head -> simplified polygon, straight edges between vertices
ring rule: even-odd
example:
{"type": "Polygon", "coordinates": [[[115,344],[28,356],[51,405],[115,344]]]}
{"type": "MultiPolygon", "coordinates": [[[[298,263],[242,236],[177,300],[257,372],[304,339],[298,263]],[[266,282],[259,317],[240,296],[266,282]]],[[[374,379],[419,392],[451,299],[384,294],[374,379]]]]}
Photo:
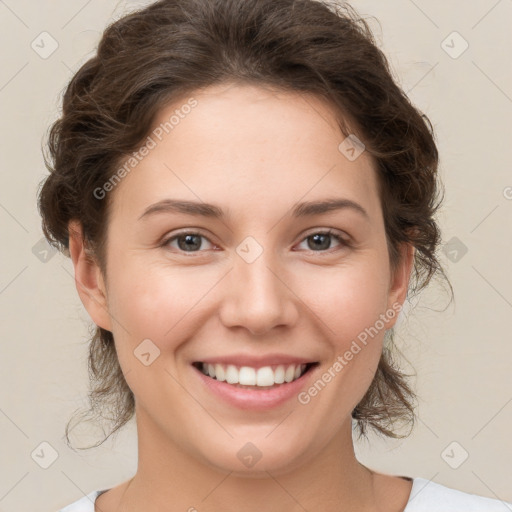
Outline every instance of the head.
{"type": "Polygon", "coordinates": [[[308,456],[351,421],[363,436],[369,428],[385,436],[399,437],[397,424],[414,424],[414,393],[394,359],[393,328],[406,297],[423,289],[437,273],[445,276],[435,254],[441,238],[434,216],[439,205],[438,154],[430,124],[394,82],[383,54],[377,47],[368,26],[348,6],[332,8],[316,0],[161,0],[112,24],[105,32],[95,55],[74,76],[64,94],[62,117],[51,127],[47,163],[50,173],[40,189],[39,206],[47,239],[73,258],[79,295],[96,326],[90,342],[91,412],[113,421],[113,433],[138,412],[159,431],[205,461],[230,467],[230,438],[204,410],[212,411],[224,428],[243,440],[258,440],[268,453],[277,445],[280,462],[308,456]],[[190,397],[202,396],[196,380],[196,363],[233,354],[260,354],[292,354],[316,363],[319,378],[331,367],[331,380],[321,391],[306,393],[274,412],[242,411],[204,396],[201,405],[190,397]],[[268,428],[293,409],[294,422],[267,439],[268,428]],[[311,202],[345,200],[345,207],[314,209],[311,202]],[[349,350],[354,354],[338,371],[332,367],[349,350]],[[174,209],[153,206],[168,199],[182,202],[174,209]],[[142,364],[140,350],[150,351],[151,365],[142,364]],[[188,201],[202,206],[202,215],[193,214],[188,201]]]}

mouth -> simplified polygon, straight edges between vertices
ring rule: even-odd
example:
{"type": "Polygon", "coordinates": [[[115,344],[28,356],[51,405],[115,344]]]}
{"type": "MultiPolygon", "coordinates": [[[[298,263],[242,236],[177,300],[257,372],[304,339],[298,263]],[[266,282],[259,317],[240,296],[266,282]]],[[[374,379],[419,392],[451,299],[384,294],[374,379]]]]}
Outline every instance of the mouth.
{"type": "Polygon", "coordinates": [[[234,387],[247,389],[264,390],[284,386],[301,378],[319,364],[318,362],[312,362],[304,364],[282,364],[270,365],[257,368],[249,366],[239,366],[230,364],[212,363],[207,363],[198,361],[191,364],[197,369],[210,379],[229,384],[234,387]]]}

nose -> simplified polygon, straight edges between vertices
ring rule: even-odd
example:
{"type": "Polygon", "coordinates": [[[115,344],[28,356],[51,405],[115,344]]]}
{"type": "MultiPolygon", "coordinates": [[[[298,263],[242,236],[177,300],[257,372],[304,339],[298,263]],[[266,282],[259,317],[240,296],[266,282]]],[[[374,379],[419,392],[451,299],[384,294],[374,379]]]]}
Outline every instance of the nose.
{"type": "Polygon", "coordinates": [[[293,326],[299,317],[297,292],[293,290],[293,285],[287,283],[285,275],[280,268],[279,264],[269,251],[264,250],[261,255],[252,262],[237,255],[232,271],[228,275],[225,283],[226,291],[220,311],[220,319],[227,328],[242,327],[246,329],[254,336],[261,336],[276,327],[293,326]]]}

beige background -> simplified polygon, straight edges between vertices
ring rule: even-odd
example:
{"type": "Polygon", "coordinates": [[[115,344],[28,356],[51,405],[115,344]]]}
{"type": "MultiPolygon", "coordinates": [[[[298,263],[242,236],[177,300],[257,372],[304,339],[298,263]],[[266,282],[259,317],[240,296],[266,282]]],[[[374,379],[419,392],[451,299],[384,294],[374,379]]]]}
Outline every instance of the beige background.
{"type": "MultiPolygon", "coordinates": [[[[441,257],[455,289],[455,303],[443,312],[448,296],[435,286],[418,302],[414,313],[401,318],[399,333],[407,370],[416,369],[415,387],[420,395],[419,422],[407,440],[384,441],[372,436],[370,442],[356,445],[359,460],[375,469],[398,475],[418,476],[468,492],[512,501],[512,381],[512,340],[509,323],[512,317],[512,162],[510,132],[512,113],[511,35],[512,1],[508,0],[428,0],[353,1],[362,14],[375,16],[371,23],[403,87],[435,125],[441,156],[441,169],[447,197],[440,218],[445,244],[441,257]],[[470,46],[459,56],[465,40],[470,46]],[[466,451],[469,457],[460,465],[466,451]]],[[[60,96],[65,84],[92,50],[108,20],[144,3],[86,0],[0,0],[0,38],[2,57],[0,72],[1,135],[0,218],[1,235],[0,296],[1,320],[0,393],[0,512],[52,512],[95,489],[110,487],[132,476],[136,468],[136,440],[133,422],[115,441],[89,451],[71,451],[63,440],[64,426],[75,408],[85,405],[87,387],[86,348],[89,320],[75,290],[71,262],[60,254],[45,253],[36,202],[36,187],[46,173],[40,151],[46,129],[57,115],[60,96]],[[59,46],[50,56],[39,54],[52,48],[47,31],[59,46]],[[46,470],[38,464],[51,462],[52,448],[59,456],[46,470]]],[[[93,443],[94,437],[80,437],[79,443],[93,443]]]]}

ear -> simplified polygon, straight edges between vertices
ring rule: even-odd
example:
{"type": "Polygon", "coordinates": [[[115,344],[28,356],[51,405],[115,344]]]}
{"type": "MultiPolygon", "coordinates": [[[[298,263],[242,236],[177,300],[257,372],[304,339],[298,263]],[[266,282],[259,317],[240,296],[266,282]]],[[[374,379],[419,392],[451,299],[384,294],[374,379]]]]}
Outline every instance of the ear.
{"type": "Polygon", "coordinates": [[[84,240],[81,223],[75,220],[71,220],[68,224],[69,240],[69,250],[75,272],[75,283],[78,293],[83,304],[95,324],[104,329],[111,331],[111,321],[108,307],[106,289],[103,277],[99,266],[87,247],[84,240]]]}
{"type": "MultiPolygon", "coordinates": [[[[401,259],[394,273],[391,277],[390,285],[388,293],[388,309],[395,309],[398,302],[402,307],[407,295],[407,294],[410,277],[414,262],[415,247],[412,244],[403,242],[400,247],[401,259]]],[[[399,315],[395,315],[388,325],[387,329],[393,327],[399,315]]]]}

